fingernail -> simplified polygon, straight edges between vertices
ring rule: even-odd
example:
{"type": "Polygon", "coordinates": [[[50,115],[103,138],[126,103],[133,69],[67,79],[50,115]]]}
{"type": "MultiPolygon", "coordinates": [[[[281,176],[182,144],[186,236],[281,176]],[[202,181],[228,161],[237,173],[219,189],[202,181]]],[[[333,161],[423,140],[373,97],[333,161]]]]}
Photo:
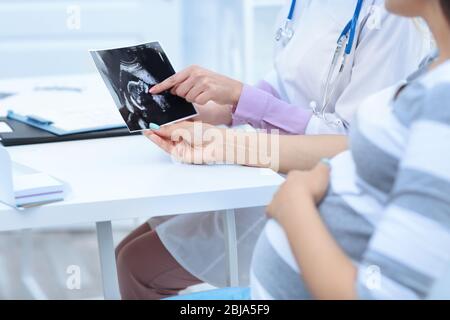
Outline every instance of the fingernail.
{"type": "Polygon", "coordinates": [[[331,167],[331,160],[328,158],[322,158],[320,161],[321,163],[329,167],[330,169],[331,167]]]}
{"type": "Polygon", "coordinates": [[[155,131],[160,129],[160,126],[154,123],[150,123],[149,127],[151,130],[155,130],[155,131]]]}

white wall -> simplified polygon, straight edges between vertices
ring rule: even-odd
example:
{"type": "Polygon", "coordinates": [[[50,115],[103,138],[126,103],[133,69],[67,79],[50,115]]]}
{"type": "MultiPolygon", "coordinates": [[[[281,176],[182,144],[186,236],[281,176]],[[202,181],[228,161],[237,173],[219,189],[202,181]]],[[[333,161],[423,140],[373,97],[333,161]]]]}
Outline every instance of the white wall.
{"type": "Polygon", "coordinates": [[[276,21],[282,6],[287,0],[188,0],[183,2],[183,10],[185,33],[183,52],[186,64],[198,64],[203,65],[230,76],[252,83],[262,78],[272,65],[274,39],[276,27],[276,21]]]}
{"type": "Polygon", "coordinates": [[[0,0],[0,77],[59,74],[72,73],[82,73],[94,70],[87,49],[103,48],[163,39],[162,43],[176,65],[181,63],[181,52],[180,48],[181,40],[181,9],[180,0],[79,0],[75,1],[63,0],[0,0]]]}
{"type": "Polygon", "coordinates": [[[199,64],[206,67],[249,82],[254,82],[264,75],[271,65],[274,23],[280,4],[288,0],[0,0],[0,78],[21,77],[26,76],[83,73],[95,71],[87,50],[118,46],[160,40],[177,70],[191,64],[199,64]]]}

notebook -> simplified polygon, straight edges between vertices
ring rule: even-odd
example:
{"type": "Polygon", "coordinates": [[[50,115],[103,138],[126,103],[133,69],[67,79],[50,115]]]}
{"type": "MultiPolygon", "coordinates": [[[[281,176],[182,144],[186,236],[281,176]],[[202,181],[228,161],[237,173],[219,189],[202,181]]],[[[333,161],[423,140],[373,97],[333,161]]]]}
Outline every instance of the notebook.
{"type": "Polygon", "coordinates": [[[0,145],[0,202],[8,206],[16,208],[26,208],[50,203],[64,200],[66,194],[68,190],[67,184],[49,175],[20,164],[12,162],[6,149],[0,145]]]}
{"type": "Polygon", "coordinates": [[[66,189],[66,187],[64,183],[49,175],[34,170],[25,166],[13,162],[13,186],[15,202],[15,205],[19,207],[30,207],[64,200],[66,189]]]}

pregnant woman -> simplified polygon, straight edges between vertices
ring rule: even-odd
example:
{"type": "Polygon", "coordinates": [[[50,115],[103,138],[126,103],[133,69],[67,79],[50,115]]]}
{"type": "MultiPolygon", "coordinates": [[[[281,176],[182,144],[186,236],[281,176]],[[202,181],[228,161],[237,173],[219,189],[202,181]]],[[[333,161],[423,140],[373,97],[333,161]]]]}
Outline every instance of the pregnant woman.
{"type": "MultiPolygon", "coordinates": [[[[292,171],[268,208],[268,213],[273,219],[268,222],[255,248],[251,271],[251,285],[253,299],[422,299],[428,297],[434,284],[450,269],[450,162],[450,4],[450,0],[387,0],[387,6],[392,12],[405,16],[419,16],[426,20],[436,40],[439,52],[421,70],[410,76],[407,83],[372,96],[363,103],[357,114],[350,136],[350,150],[339,155],[330,161],[324,159],[313,171],[292,171]]],[[[192,154],[202,152],[206,146],[215,145],[218,156],[223,146],[234,145],[222,137],[212,142],[193,144],[182,137],[196,124],[181,124],[161,133],[149,132],[149,138],[184,161],[191,161],[192,154]],[[178,130],[178,140],[171,141],[173,130],[178,130]]],[[[287,138],[280,137],[281,167],[284,171],[295,169],[295,156],[290,153],[287,138]]],[[[249,145],[244,144],[238,147],[248,149],[249,145]]]]}
{"type": "MultiPolygon", "coordinates": [[[[174,94],[193,102],[203,104],[210,101],[207,106],[199,106],[200,120],[213,124],[239,125],[245,124],[257,129],[278,129],[283,133],[303,136],[280,137],[280,142],[284,147],[280,156],[283,173],[293,167],[299,169],[310,169],[322,158],[336,155],[347,147],[345,135],[353,120],[355,112],[367,96],[402,81],[417,68],[422,58],[423,36],[412,20],[392,15],[385,10],[383,0],[303,0],[299,1],[287,1],[288,5],[283,11],[283,19],[289,12],[290,22],[284,29],[286,20],[282,19],[276,25],[286,32],[276,43],[276,54],[273,71],[258,86],[249,86],[201,68],[189,68],[171,77],[151,90],[151,94],[158,94],[170,88],[174,94]],[[326,136],[339,133],[343,136],[326,136]]],[[[161,219],[152,219],[131,233],[117,248],[117,263],[121,293],[123,299],[157,299],[174,295],[188,286],[202,282],[207,282],[218,287],[226,286],[226,269],[224,235],[221,213],[201,213],[161,219]]],[[[251,259],[255,244],[266,222],[264,208],[236,209],[240,285],[248,285],[251,259]]]]}

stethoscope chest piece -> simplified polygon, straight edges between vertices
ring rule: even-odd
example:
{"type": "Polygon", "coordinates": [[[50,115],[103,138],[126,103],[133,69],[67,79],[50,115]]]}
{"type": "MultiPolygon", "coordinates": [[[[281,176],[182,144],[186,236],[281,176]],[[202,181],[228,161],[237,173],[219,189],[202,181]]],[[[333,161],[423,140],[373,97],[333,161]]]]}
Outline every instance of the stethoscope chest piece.
{"type": "Polygon", "coordinates": [[[282,42],[284,46],[285,45],[293,38],[294,34],[294,30],[292,21],[288,20],[285,25],[284,27],[281,27],[277,30],[275,38],[277,40],[275,41],[282,42]]]}
{"type": "Polygon", "coordinates": [[[286,19],[285,25],[281,27],[277,30],[275,38],[277,42],[278,42],[282,41],[283,45],[285,45],[293,38],[294,34],[293,21],[296,4],[297,0],[292,0],[290,8],[289,13],[286,19]]]}

